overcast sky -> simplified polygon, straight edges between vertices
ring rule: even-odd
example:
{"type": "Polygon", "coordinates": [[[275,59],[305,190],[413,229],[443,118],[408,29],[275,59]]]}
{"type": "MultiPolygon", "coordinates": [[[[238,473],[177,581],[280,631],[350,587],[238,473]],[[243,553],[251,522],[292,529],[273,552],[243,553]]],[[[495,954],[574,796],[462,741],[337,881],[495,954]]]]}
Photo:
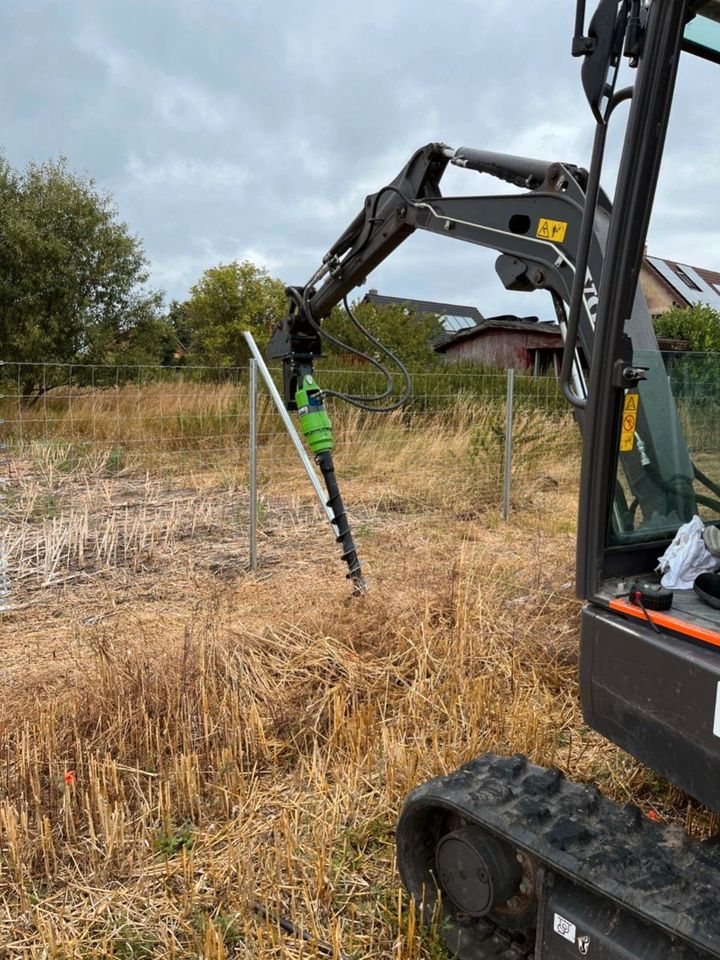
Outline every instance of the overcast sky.
{"type": "MultiPolygon", "coordinates": [[[[64,154],[74,169],[87,171],[114,196],[121,215],[144,241],[154,286],[182,299],[205,268],[235,259],[252,258],[289,283],[304,283],[368,194],[392,179],[417,147],[434,140],[588,164],[593,123],[579,83],[579,62],[569,56],[574,4],[571,0],[362,0],[304,0],[5,0],[0,7],[3,54],[0,64],[0,120],[4,153],[15,166],[64,154]]],[[[685,55],[650,240],[650,253],[720,270],[719,196],[720,128],[717,119],[718,68],[685,55]]],[[[551,314],[549,297],[505,293],[493,272],[495,253],[417,232],[368,281],[383,293],[475,304],[487,315],[504,312],[551,314]]],[[[444,182],[446,193],[498,192],[499,187],[486,177],[453,169],[444,182]]],[[[614,138],[605,186],[611,188],[618,141],[614,138]]]]}

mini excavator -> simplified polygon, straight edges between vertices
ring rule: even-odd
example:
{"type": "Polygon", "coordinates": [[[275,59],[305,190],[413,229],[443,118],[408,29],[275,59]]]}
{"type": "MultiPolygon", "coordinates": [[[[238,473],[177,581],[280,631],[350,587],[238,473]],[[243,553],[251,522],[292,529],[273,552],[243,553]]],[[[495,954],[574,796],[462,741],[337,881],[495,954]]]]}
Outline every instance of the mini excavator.
{"type": "MultiPolygon", "coordinates": [[[[582,84],[596,124],[590,168],[430,143],[417,151],[395,179],[370,196],[305,286],[288,288],[289,311],[270,339],[269,356],[283,361],[285,404],[296,410],[326,480],[349,575],[358,590],[363,577],[333,470],[331,436],[322,391],[313,378],[313,361],[321,355],[322,319],[418,228],[499,251],[495,270],[507,290],[549,290],[565,342],[560,385],[579,422],[583,440],[576,569],[577,594],[586,601],[581,618],[580,689],[586,723],[711,809],[720,812],[720,612],[689,590],[674,590],[669,609],[656,593],[654,567],[682,524],[699,514],[707,526],[720,526],[720,491],[716,436],[710,452],[690,449],[639,281],[639,272],[661,162],[680,56],[690,54],[720,64],[720,0],[600,0],[586,28],[585,0],[578,0],[572,54],[582,58],[582,84]],[[441,179],[448,165],[502,179],[521,191],[505,196],[442,196],[441,179]],[[613,203],[599,186],[607,132],[617,106],[630,103],[613,203]],[[624,60],[634,69],[632,86],[618,86],[624,60]]],[[[437,915],[448,952],[462,960],[565,960],[585,956],[602,960],[697,960],[720,957],[720,842],[695,840],[602,797],[595,787],[568,782],[557,770],[540,768],[520,756],[484,755],[415,789],[407,798],[397,826],[397,859],[402,882],[427,921],[437,915]]],[[[385,394],[346,398],[371,408],[386,401],[385,394]]]]}

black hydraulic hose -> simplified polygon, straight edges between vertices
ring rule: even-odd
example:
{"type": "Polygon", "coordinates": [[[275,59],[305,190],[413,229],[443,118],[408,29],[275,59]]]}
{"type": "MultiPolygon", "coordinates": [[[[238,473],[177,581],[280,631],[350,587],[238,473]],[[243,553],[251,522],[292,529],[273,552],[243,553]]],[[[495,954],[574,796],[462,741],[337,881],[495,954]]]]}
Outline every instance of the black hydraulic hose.
{"type": "Polygon", "coordinates": [[[384,364],[360,350],[345,343],[326,331],[314,317],[310,303],[309,290],[305,289],[300,297],[297,290],[290,288],[289,293],[293,300],[303,312],[308,321],[321,337],[347,352],[355,355],[376,367],[386,378],[386,388],[382,393],[370,396],[345,394],[337,391],[323,390],[323,396],[332,396],[345,401],[358,408],[377,413],[388,413],[400,408],[412,395],[412,382],[409,372],[400,359],[386,346],[371,334],[355,317],[347,301],[347,297],[343,297],[343,304],[353,324],[364,335],[392,361],[396,364],[402,373],[405,384],[403,395],[396,401],[384,406],[377,406],[376,402],[389,396],[393,389],[394,383],[392,376],[384,364]]]}
{"type": "MultiPolygon", "coordinates": [[[[322,328],[320,323],[315,318],[309,300],[309,293],[306,288],[301,295],[296,288],[287,288],[288,295],[302,312],[310,324],[321,337],[344,351],[355,354],[368,362],[375,367],[387,377],[387,372],[382,363],[371,356],[365,354],[340,340],[322,328]]],[[[383,394],[381,398],[387,395],[383,394]]]]}
{"type": "Polygon", "coordinates": [[[353,581],[355,595],[365,593],[366,585],[362,575],[362,570],[345,509],[335,474],[332,452],[327,450],[317,454],[315,458],[325,481],[328,494],[327,504],[333,515],[333,522],[337,531],[336,542],[340,544],[342,549],[342,559],[347,563],[349,570],[347,577],[353,581]]]}
{"type": "MultiPolygon", "coordinates": [[[[331,958],[336,956],[335,950],[332,945],[318,940],[306,931],[300,928],[290,920],[270,910],[266,905],[259,901],[253,901],[252,906],[253,911],[272,924],[276,925],[283,931],[312,945],[318,953],[331,958]]],[[[339,953],[340,960],[348,960],[345,954],[339,953]]]]}
{"type": "Polygon", "coordinates": [[[388,184],[379,189],[374,197],[370,218],[371,222],[375,220],[377,215],[377,210],[379,201],[382,195],[386,193],[394,193],[402,199],[407,204],[414,207],[422,207],[422,203],[412,199],[405,194],[397,187],[393,184],[388,184]]]}
{"type": "MultiPolygon", "coordinates": [[[[343,306],[346,312],[347,317],[359,332],[382,351],[386,351],[384,345],[374,337],[370,331],[362,325],[350,307],[346,295],[343,298],[343,306]]],[[[382,393],[375,394],[371,396],[365,395],[349,395],[355,400],[359,400],[375,402],[383,400],[392,395],[394,388],[394,379],[391,371],[383,366],[383,371],[387,381],[385,389],[382,393]]]]}
{"type": "Polygon", "coordinates": [[[390,371],[383,367],[388,383],[385,392],[371,397],[359,395],[350,395],[330,390],[323,391],[324,396],[333,396],[346,401],[357,407],[374,412],[387,413],[399,408],[408,400],[412,393],[412,382],[409,372],[399,357],[373,335],[357,318],[350,307],[346,297],[343,297],[343,304],[349,318],[353,324],[371,343],[377,347],[396,364],[402,374],[404,382],[403,394],[393,403],[383,406],[375,406],[375,401],[389,396],[394,387],[394,382],[390,371]]]}

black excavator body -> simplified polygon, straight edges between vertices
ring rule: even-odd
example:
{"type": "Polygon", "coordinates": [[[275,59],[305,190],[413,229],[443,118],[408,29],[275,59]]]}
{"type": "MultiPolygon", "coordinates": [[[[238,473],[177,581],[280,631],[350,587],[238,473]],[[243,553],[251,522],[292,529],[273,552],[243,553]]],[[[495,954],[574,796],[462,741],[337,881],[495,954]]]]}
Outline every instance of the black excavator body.
{"type": "MultiPolygon", "coordinates": [[[[581,622],[580,689],[585,722],[709,807],[720,812],[720,611],[704,605],[691,590],[675,590],[672,609],[649,610],[630,601],[632,583],[654,581],[654,567],[682,524],[700,513],[704,524],[720,525],[720,484],[698,466],[683,427],[638,278],[663,152],[681,50],[720,64],[720,0],[600,0],[585,31],[585,1],[578,0],[573,55],[583,57],[582,82],[597,127],[590,169],[432,142],[416,152],[394,181],[370,196],[305,286],[288,289],[290,310],[270,340],[269,355],[284,362],[286,402],[292,409],[297,384],[320,354],[321,319],[418,228],[498,250],[497,273],[507,289],[550,291],[566,344],[560,385],[576,412],[583,439],[577,547],[577,593],[586,603],[581,622]],[[449,164],[504,180],[524,192],[506,196],[443,197],[440,180],[449,164]],[[613,204],[599,187],[607,128],[618,105],[631,101],[613,204]],[[637,71],[633,87],[617,88],[623,58],[637,71]]],[[[564,960],[585,956],[603,960],[703,960],[720,957],[720,840],[692,840],[679,829],[648,821],[638,808],[605,800],[594,787],[575,784],[522,758],[486,755],[416,788],[407,798],[397,826],[397,857],[402,882],[427,923],[436,923],[451,954],[463,960],[564,960]]]]}

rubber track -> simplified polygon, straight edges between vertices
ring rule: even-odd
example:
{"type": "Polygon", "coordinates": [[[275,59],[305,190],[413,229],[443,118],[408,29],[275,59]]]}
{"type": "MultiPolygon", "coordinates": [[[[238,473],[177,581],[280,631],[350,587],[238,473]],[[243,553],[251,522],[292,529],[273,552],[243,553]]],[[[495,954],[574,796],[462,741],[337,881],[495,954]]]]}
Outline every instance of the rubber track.
{"type": "MultiPolygon", "coordinates": [[[[411,858],[403,844],[411,840],[413,815],[431,807],[452,811],[506,839],[555,871],[620,904],[636,915],[715,957],[720,957],[720,842],[689,839],[682,829],[650,822],[635,805],[621,805],[602,797],[597,788],[566,780],[560,771],[531,764],[523,756],[503,757],[486,753],[446,776],[437,777],[417,787],[408,796],[398,826],[398,858],[403,880],[411,858]]],[[[526,956],[506,940],[507,958],[526,956]]],[[[486,952],[484,943],[478,957],[503,957],[503,952],[486,952]]]]}
{"type": "Polygon", "coordinates": [[[511,935],[499,929],[496,925],[478,919],[474,925],[473,937],[474,943],[473,953],[477,960],[531,960],[535,955],[535,948],[526,946],[514,941],[511,935]]]}

